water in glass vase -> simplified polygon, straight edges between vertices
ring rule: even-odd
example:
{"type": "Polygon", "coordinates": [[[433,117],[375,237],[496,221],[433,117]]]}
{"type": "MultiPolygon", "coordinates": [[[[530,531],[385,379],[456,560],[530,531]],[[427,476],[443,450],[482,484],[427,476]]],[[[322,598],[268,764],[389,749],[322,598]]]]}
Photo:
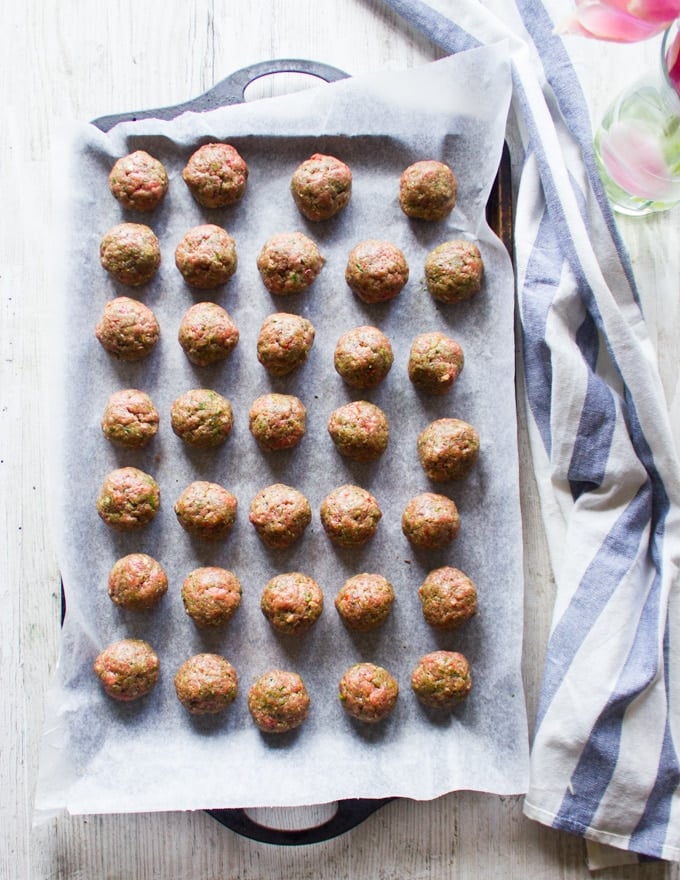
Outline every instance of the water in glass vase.
{"type": "Polygon", "coordinates": [[[595,136],[595,155],[605,188],[615,210],[630,215],[641,215],[669,209],[680,202],[680,99],[668,74],[667,57],[677,30],[675,26],[665,34],[662,50],[662,65],[658,74],[645,77],[623,92],[612,104],[605,115],[595,136]]]}

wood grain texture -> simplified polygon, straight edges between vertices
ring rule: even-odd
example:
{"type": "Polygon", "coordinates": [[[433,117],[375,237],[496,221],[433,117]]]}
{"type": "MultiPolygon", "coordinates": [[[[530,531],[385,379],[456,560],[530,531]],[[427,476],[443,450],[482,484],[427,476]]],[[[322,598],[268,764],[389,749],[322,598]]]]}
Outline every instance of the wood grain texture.
{"type": "MultiPolygon", "coordinates": [[[[236,69],[271,57],[300,57],[323,61],[352,73],[417,65],[439,57],[439,50],[405,27],[378,0],[155,0],[94,3],[89,0],[26,0],[5,5],[0,33],[0,84],[3,112],[0,128],[0,401],[0,518],[4,568],[0,581],[3,709],[0,726],[0,878],[11,880],[224,880],[302,880],[325,877],[337,880],[427,880],[491,878],[545,880],[587,878],[582,840],[531,823],[521,815],[521,798],[498,798],[462,792],[429,803],[393,802],[346,836],[308,848],[280,848],[254,843],[223,828],[204,813],[57,818],[32,829],[32,808],[46,687],[58,657],[58,570],[49,528],[48,452],[51,440],[44,399],[50,393],[49,242],[54,231],[51,210],[57,171],[50,163],[50,151],[66,122],[125,110],[176,103],[193,97],[236,69]]],[[[677,211],[645,221],[621,221],[659,358],[663,388],[671,411],[680,418],[678,367],[680,225],[677,211]]],[[[525,538],[526,616],[524,667],[530,718],[534,717],[551,611],[553,586],[529,455],[520,398],[520,460],[525,538]]],[[[631,71],[618,48],[584,46],[579,56],[593,109],[597,114],[631,71]]],[[[652,880],[680,877],[677,866],[654,864],[602,872],[603,879],[652,880]]],[[[299,82],[259,82],[249,99],[299,86],[299,82]]]]}

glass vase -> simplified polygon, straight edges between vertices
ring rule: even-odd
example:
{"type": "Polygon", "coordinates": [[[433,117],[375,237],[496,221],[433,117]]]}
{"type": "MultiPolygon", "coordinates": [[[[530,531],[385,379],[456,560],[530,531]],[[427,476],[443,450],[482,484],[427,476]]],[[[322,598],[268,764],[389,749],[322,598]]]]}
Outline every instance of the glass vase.
{"type": "Polygon", "coordinates": [[[621,93],[614,101],[605,114],[595,136],[595,155],[606,192],[615,210],[626,215],[641,215],[667,210],[680,203],[680,96],[671,77],[671,70],[674,76],[680,35],[680,23],[676,22],[665,32],[661,46],[659,70],[643,77],[621,93]]]}

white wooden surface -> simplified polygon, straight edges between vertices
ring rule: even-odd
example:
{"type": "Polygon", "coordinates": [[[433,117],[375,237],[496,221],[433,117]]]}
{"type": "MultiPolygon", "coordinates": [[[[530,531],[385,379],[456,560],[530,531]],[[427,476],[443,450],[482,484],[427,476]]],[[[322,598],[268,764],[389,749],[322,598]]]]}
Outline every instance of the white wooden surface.
{"type": "MultiPolygon", "coordinates": [[[[520,799],[459,793],[428,804],[393,802],[351,833],[313,847],[281,848],[254,843],[227,830],[203,813],[61,818],[32,829],[32,807],[46,686],[54,669],[58,647],[58,573],[48,527],[45,455],[50,443],[50,426],[42,416],[50,379],[43,367],[50,338],[45,288],[49,273],[49,209],[55,185],[48,163],[50,145],[64,120],[179,102],[195,96],[237,68],[272,57],[302,57],[330,63],[352,73],[417,65],[440,57],[436,49],[406,27],[376,0],[131,0],[25,0],[3,6],[0,40],[0,415],[1,630],[0,645],[3,710],[0,716],[0,878],[10,880],[190,880],[299,880],[326,877],[357,880],[516,878],[587,878],[582,840],[541,827],[523,818],[520,799]]],[[[677,340],[680,335],[680,209],[646,220],[620,221],[636,271],[652,338],[658,350],[663,386],[680,440],[680,393],[677,340]]],[[[552,601],[552,583],[523,427],[520,440],[526,550],[526,639],[524,664],[529,716],[534,717],[552,601]]],[[[583,45],[577,50],[589,100],[597,114],[618,88],[654,53],[645,48],[583,45]]],[[[657,880],[680,877],[677,866],[654,864],[606,870],[599,876],[657,880]]],[[[273,86],[268,81],[253,87],[248,98],[260,96],[273,86]]],[[[300,85],[293,80],[276,90],[300,85]]]]}

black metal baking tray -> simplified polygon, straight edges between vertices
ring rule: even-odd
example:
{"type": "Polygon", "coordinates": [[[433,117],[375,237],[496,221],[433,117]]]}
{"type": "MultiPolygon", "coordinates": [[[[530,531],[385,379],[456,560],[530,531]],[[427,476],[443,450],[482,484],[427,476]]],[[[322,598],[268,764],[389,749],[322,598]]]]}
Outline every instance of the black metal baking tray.
{"type": "MultiPolygon", "coordinates": [[[[350,75],[332,66],[318,62],[298,59],[273,59],[237,70],[200,96],[178,105],[121,113],[99,117],[91,123],[105,133],[118,124],[150,118],[172,120],[187,111],[202,112],[245,102],[247,89],[254,81],[270,75],[284,73],[305,74],[329,83],[346,78],[350,75]]],[[[224,809],[206,810],[207,814],[226,827],[243,836],[259,842],[283,846],[306,845],[327,841],[354,828],[394,798],[376,799],[347,799],[337,803],[335,813],[326,821],[316,826],[299,829],[278,829],[259,824],[243,809],[224,809]]],[[[510,156],[506,144],[486,208],[487,221],[513,258],[513,212],[511,182],[510,156]]],[[[64,593],[62,587],[62,623],[65,613],[64,593]]]]}

